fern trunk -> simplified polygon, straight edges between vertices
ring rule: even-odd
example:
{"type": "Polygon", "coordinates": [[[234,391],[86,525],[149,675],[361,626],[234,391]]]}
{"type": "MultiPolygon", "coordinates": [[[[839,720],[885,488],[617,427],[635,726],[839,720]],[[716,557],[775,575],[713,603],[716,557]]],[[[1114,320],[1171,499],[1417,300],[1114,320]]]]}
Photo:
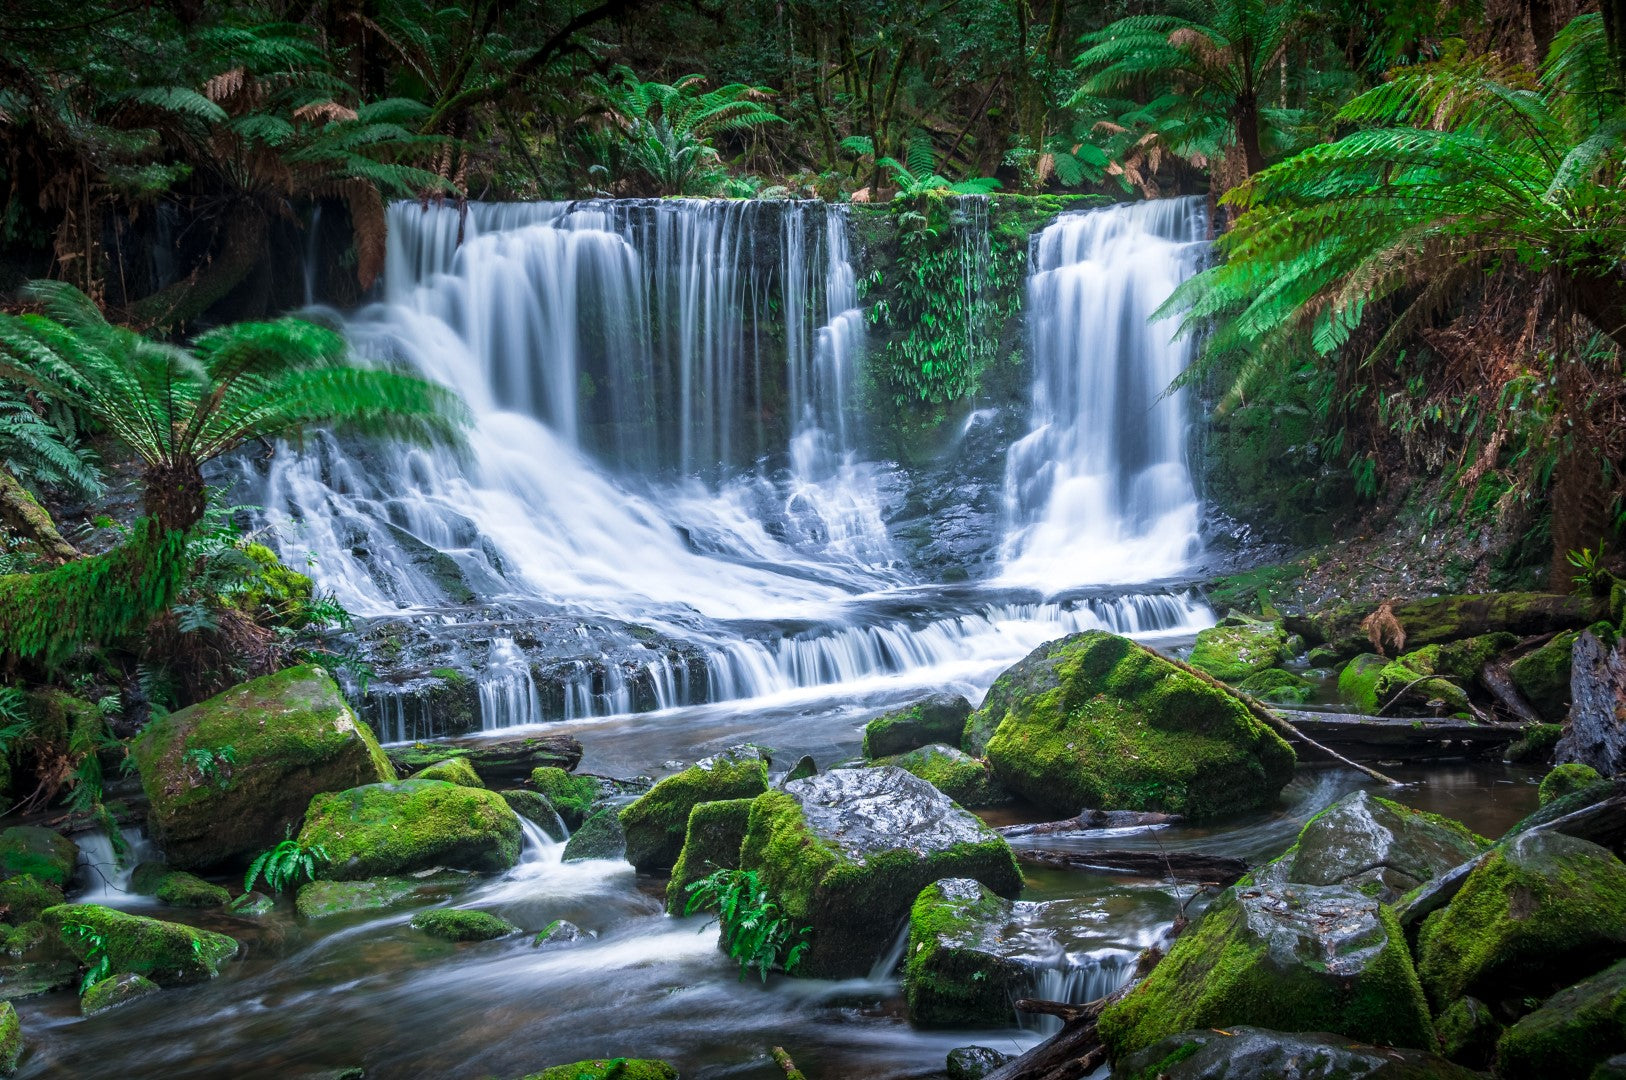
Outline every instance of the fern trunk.
{"type": "Polygon", "coordinates": [[[143,500],[147,512],[166,531],[186,531],[201,520],[207,507],[208,490],[197,463],[189,459],[149,466],[143,474],[143,500]]]}

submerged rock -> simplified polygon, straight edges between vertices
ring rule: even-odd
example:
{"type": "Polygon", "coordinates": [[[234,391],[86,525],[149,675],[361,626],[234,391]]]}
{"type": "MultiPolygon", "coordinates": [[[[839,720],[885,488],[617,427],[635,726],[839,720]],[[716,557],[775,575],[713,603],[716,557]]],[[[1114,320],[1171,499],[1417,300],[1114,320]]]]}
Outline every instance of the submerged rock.
{"type": "Polygon", "coordinates": [[[1189,659],[1191,665],[1223,681],[1234,683],[1274,667],[1288,657],[1286,646],[1288,633],[1279,622],[1248,622],[1235,625],[1221,625],[1207,628],[1199,632],[1189,659]]]}
{"type": "Polygon", "coordinates": [[[553,921],[534,937],[532,943],[535,948],[551,948],[566,945],[583,939],[590,936],[577,925],[566,920],[559,919],[553,921]]]}
{"type": "Polygon", "coordinates": [[[956,747],[960,746],[968,718],[972,712],[971,704],[961,695],[940,693],[874,718],[866,725],[863,738],[863,753],[866,758],[875,759],[890,757],[934,743],[944,743],[956,747]]]}
{"type": "Polygon", "coordinates": [[[795,974],[811,977],[841,977],[864,974],[886,948],[922,888],[944,877],[972,877],[1002,896],[1015,897],[1023,881],[1006,841],[927,783],[893,766],[834,770],[759,796],[752,805],[739,865],[757,872],[765,888],[798,927],[809,926],[808,947],[795,974]]]}
{"type": "Polygon", "coordinates": [[[980,1080],[1011,1059],[1010,1055],[989,1047],[974,1045],[954,1048],[947,1054],[946,1067],[948,1080],[980,1080]]]}
{"type": "Polygon", "coordinates": [[[72,881],[80,850],[73,841],[52,830],[37,826],[12,826],[0,833],[0,878],[10,879],[19,875],[30,875],[41,883],[65,889],[72,881]]]}
{"type": "Polygon", "coordinates": [[[656,1060],[618,1058],[589,1060],[551,1067],[523,1078],[523,1080],[678,1080],[678,1071],[667,1062],[656,1060]]]}
{"type": "Polygon", "coordinates": [[[239,943],[227,935],[122,912],[91,903],[55,906],[42,914],[43,921],[81,963],[89,966],[105,955],[113,972],[141,974],[161,986],[173,986],[206,981],[218,975],[219,965],[237,955],[239,943]]]}
{"type": "Polygon", "coordinates": [[[238,916],[256,918],[270,914],[275,908],[275,899],[257,891],[249,891],[228,902],[226,909],[233,914],[238,916]]]}
{"type": "MultiPolygon", "coordinates": [[[[0,1001],[18,1000],[77,985],[80,980],[79,964],[72,959],[48,958],[12,964],[0,965],[0,1001]]],[[[48,933],[42,923],[28,924],[42,932],[30,945],[30,949],[40,944],[48,933]]]]}
{"type": "Polygon", "coordinates": [[[82,1015],[90,1016],[127,1003],[133,1000],[159,992],[161,988],[155,982],[133,973],[121,973],[104,979],[87,988],[80,996],[80,1010],[82,1015]]]}
{"type": "Polygon", "coordinates": [[[326,670],[307,664],[253,680],[151,723],[130,750],[150,804],[148,828],[172,865],[186,870],[210,867],[259,852],[281,840],[302,818],[314,795],[394,779],[394,771],[367,725],[359,720],[326,670]]]}
{"type": "Polygon", "coordinates": [[[586,820],[578,830],[571,835],[562,852],[562,861],[606,860],[623,860],[626,850],[626,838],[618,812],[612,808],[606,808],[596,812],[586,820]]]}
{"type": "Polygon", "coordinates": [[[1011,801],[1011,796],[998,785],[988,764],[948,745],[931,744],[893,757],[883,759],[876,764],[896,766],[928,782],[961,806],[973,809],[997,805],[1011,801]]]}
{"type": "Polygon", "coordinates": [[[1478,1080],[1479,1075],[1430,1053],[1381,1045],[1368,1045],[1341,1035],[1322,1032],[1285,1033],[1244,1025],[1228,1025],[1222,1030],[1194,1030],[1172,1035],[1119,1062],[1112,1072],[1113,1080],[1355,1080],[1478,1080]]]}
{"type": "Polygon", "coordinates": [[[1561,1076],[1584,1077],[1610,1057],[1626,1050],[1626,960],[1555,994],[1538,1009],[1518,1021],[1503,1034],[1496,1048],[1496,1075],[1507,1080],[1533,1080],[1561,1076]]]}
{"type": "Polygon", "coordinates": [[[1108,810],[1160,810],[1201,818],[1270,806],[1291,775],[1295,759],[1292,749],[1230,692],[1180,668],[1135,642],[1099,630],[1048,642],[998,678],[967,730],[998,722],[986,749],[996,777],[1005,787],[1042,806],[1070,815],[1087,806],[1108,810]]]}
{"type": "Polygon", "coordinates": [[[408,876],[386,876],[356,881],[317,880],[301,886],[296,898],[297,912],[306,919],[321,919],[361,912],[377,911],[446,901],[472,884],[469,875],[448,871],[432,871],[408,876]]]}
{"type": "Polygon", "coordinates": [[[752,799],[738,799],[704,803],[695,806],[690,815],[681,853],[673,869],[666,891],[667,912],[682,915],[688,899],[689,887],[718,869],[739,869],[740,851],[747,829],[752,799]]]}
{"type": "Polygon", "coordinates": [[[468,787],[484,789],[486,785],[466,758],[452,757],[428,766],[413,776],[418,779],[437,779],[468,787]]]}
{"type": "Polygon", "coordinates": [[[519,928],[506,920],[490,913],[478,910],[441,908],[420,912],[411,919],[411,926],[433,937],[452,942],[467,942],[492,940],[519,932],[519,928]]]}
{"type": "Polygon", "coordinates": [[[523,834],[517,817],[498,793],[434,780],[412,779],[398,782],[373,784],[318,796],[312,800],[298,841],[306,847],[322,846],[330,859],[318,872],[328,879],[353,880],[438,867],[492,873],[512,867],[519,859],[523,834]]]}
{"type": "Polygon", "coordinates": [[[733,751],[706,759],[656,783],[652,789],[620,812],[620,821],[626,837],[626,859],[641,871],[671,868],[681,853],[690,813],[698,804],[754,797],[768,790],[767,763],[757,754],[733,751]]]}
{"type": "Polygon", "coordinates": [[[1433,1034],[1429,1013],[1404,937],[1391,911],[1349,886],[1290,885],[1236,887],[1226,890],[1196,924],[1177,939],[1167,955],[1137,987],[1102,1013],[1099,1032],[1115,1060],[1183,1031],[1246,1024],[1288,1031],[1318,1031],[1336,1028],[1348,1037],[1400,1046],[1430,1046],[1433,1034]]]}

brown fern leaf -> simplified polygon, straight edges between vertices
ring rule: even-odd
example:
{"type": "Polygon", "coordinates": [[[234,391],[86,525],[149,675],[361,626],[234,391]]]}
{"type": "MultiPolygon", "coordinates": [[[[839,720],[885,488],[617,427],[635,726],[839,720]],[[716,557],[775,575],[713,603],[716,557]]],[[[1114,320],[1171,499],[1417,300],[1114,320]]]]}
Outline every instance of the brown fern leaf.
{"type": "Polygon", "coordinates": [[[351,216],[357,260],[356,268],[358,284],[363,291],[370,290],[384,266],[387,231],[386,209],[379,193],[372,184],[358,180],[350,180],[343,185],[343,195],[351,216]]]}
{"type": "Polygon", "coordinates": [[[233,97],[245,87],[246,73],[243,68],[238,67],[214,76],[204,83],[203,94],[213,102],[220,103],[233,97]]]}
{"type": "Polygon", "coordinates": [[[1404,648],[1406,639],[1405,628],[1395,615],[1393,609],[1393,601],[1387,599],[1360,623],[1360,628],[1365,631],[1374,649],[1378,655],[1386,657],[1390,655],[1385,648],[1386,643],[1392,645],[1397,656],[1404,648]]]}
{"type": "Polygon", "coordinates": [[[296,120],[321,123],[327,123],[337,121],[353,121],[359,116],[355,110],[332,101],[322,101],[307,104],[295,109],[292,114],[296,120]]]}

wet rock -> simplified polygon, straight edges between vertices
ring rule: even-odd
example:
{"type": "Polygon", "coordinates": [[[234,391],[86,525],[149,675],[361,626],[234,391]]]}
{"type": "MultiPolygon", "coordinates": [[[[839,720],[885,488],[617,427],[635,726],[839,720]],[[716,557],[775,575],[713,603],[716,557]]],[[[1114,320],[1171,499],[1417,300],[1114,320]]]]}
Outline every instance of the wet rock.
{"type": "Polygon", "coordinates": [[[1319,1032],[1287,1033],[1243,1025],[1228,1025],[1222,1030],[1194,1030],[1172,1035],[1119,1062],[1112,1072],[1113,1080],[1351,1080],[1478,1080],[1479,1075],[1430,1053],[1381,1045],[1368,1045],[1341,1035],[1319,1032]]]}
{"type": "Polygon", "coordinates": [[[319,869],[320,876],[340,880],[354,880],[439,867],[482,872],[502,871],[518,862],[523,835],[518,818],[498,793],[434,780],[413,779],[391,783],[379,783],[316,796],[311,802],[299,840],[304,847],[323,846],[329,861],[319,869]]]}
{"type": "Polygon", "coordinates": [[[517,933],[520,929],[506,920],[487,912],[475,910],[442,908],[424,911],[416,914],[410,922],[413,927],[433,937],[452,942],[487,941],[517,933]]]}
{"type": "Polygon", "coordinates": [[[1269,668],[1253,673],[1235,685],[1237,689],[1262,701],[1279,704],[1299,705],[1308,702],[1315,695],[1315,686],[1307,679],[1279,668],[1269,668]]]}
{"type": "Polygon", "coordinates": [[[20,1022],[14,1006],[9,1000],[0,1004],[0,1075],[9,1076],[13,1075],[19,1066],[24,1048],[20,1022]]]}
{"type": "Polygon", "coordinates": [[[1577,762],[1555,766],[1541,782],[1538,793],[1539,805],[1544,807],[1555,800],[1585,790],[1603,779],[1594,768],[1577,762]]]}
{"type": "Polygon", "coordinates": [[[896,766],[928,782],[961,806],[973,809],[997,805],[1011,801],[1011,797],[996,781],[988,764],[948,745],[932,744],[896,756],[880,760],[877,764],[896,766]]]}
{"type": "Polygon", "coordinates": [[[463,760],[489,786],[520,783],[539,768],[552,767],[567,771],[575,768],[583,754],[581,744],[572,736],[552,734],[415,744],[390,748],[385,752],[394,765],[405,774],[454,760],[463,760]]]}
{"type": "Polygon", "coordinates": [[[1352,658],[1340,672],[1337,683],[1338,692],[1342,700],[1365,714],[1375,714],[1382,703],[1379,699],[1379,678],[1390,661],[1383,657],[1370,653],[1363,653],[1352,658]]]}
{"type": "Polygon", "coordinates": [[[15,926],[0,927],[0,951],[9,956],[21,957],[29,953],[44,943],[49,935],[43,923],[37,918],[15,926]]]}
{"type": "Polygon", "coordinates": [[[1626,962],[1622,962],[1553,995],[1541,1007],[1518,1021],[1504,1033],[1496,1047],[1496,1075],[1507,1080],[1542,1080],[1549,1077],[1584,1077],[1611,1056],[1626,1051],[1626,962]]]}
{"type": "Polygon", "coordinates": [[[676,1069],[667,1062],[656,1060],[617,1058],[589,1060],[551,1067],[523,1078],[523,1080],[678,1080],[679,1075],[676,1069]]]}
{"type": "Polygon", "coordinates": [[[594,812],[570,838],[561,854],[562,861],[609,860],[624,860],[626,849],[626,838],[618,812],[611,807],[594,812]]]}
{"type": "Polygon", "coordinates": [[[1465,997],[1454,1003],[1440,1014],[1435,1021],[1439,1049],[1444,1056],[1457,1063],[1476,1069],[1488,1068],[1494,1055],[1503,1027],[1486,1004],[1477,998],[1465,997]]]}
{"type": "Polygon", "coordinates": [[[904,985],[911,1022],[926,1025],[967,1026],[995,1026],[1013,1021],[1012,1002],[1031,981],[1029,969],[1020,959],[1000,947],[999,933],[1011,920],[1012,904],[973,879],[959,878],[940,880],[922,890],[911,909],[908,947],[905,952],[904,985]]]}
{"type": "Polygon", "coordinates": [[[537,792],[547,799],[569,828],[573,830],[579,828],[600,796],[600,786],[595,778],[583,775],[574,775],[557,766],[543,766],[532,771],[529,780],[537,792]]]}
{"type": "Polygon", "coordinates": [[[1626,955],[1626,866],[1598,844],[1548,831],[1526,832],[1494,850],[1470,873],[1454,899],[1423,921],[1418,938],[1418,972],[1431,999],[1442,1008],[1468,993],[1494,1003],[1528,995],[1543,996],[1555,988],[1581,978],[1626,955]]]}
{"type": "Polygon", "coordinates": [[[688,899],[689,887],[720,868],[738,869],[741,848],[748,824],[752,799],[738,799],[698,804],[691,812],[681,853],[673,869],[666,891],[667,911],[675,915],[682,915],[688,899]]]}
{"type": "Polygon", "coordinates": [[[131,890],[139,895],[152,896],[170,907],[214,908],[223,906],[232,899],[227,890],[184,871],[176,871],[161,863],[143,863],[132,873],[130,881],[131,890]]]}
{"type": "Polygon", "coordinates": [[[1335,1027],[1351,1038],[1402,1046],[1430,1046],[1433,1034],[1429,1013],[1403,934],[1392,913],[1375,900],[1348,886],[1236,886],[1223,893],[1197,923],[1177,939],[1167,955],[1134,990],[1102,1013],[1099,1031],[1114,1060],[1148,1047],[1176,1033],[1200,1028],[1254,1025],[1289,1031],[1319,1031],[1335,1027]]]}
{"type": "Polygon", "coordinates": [[[18,926],[37,920],[41,911],[64,902],[64,892],[59,886],[43,882],[32,874],[24,873],[0,881],[0,916],[6,923],[18,926]]]}
{"type": "Polygon", "coordinates": [[[1006,841],[927,783],[894,766],[834,770],[759,796],[752,804],[740,867],[758,872],[763,885],[798,926],[810,926],[809,946],[795,974],[810,977],[839,977],[863,974],[887,948],[922,887],[945,877],[972,877],[1002,896],[1016,896],[1022,878],[1006,841]]]}
{"type": "Polygon", "coordinates": [[[0,966],[0,1001],[18,1000],[77,985],[80,980],[79,964],[71,959],[50,958],[0,966]]]}
{"type": "Polygon", "coordinates": [[[961,695],[940,693],[875,718],[866,725],[863,740],[863,753],[866,758],[875,759],[890,757],[933,743],[944,743],[956,747],[960,745],[967,721],[973,711],[970,703],[961,695]]]}
{"type": "Polygon", "coordinates": [[[543,948],[559,947],[582,940],[590,936],[574,923],[560,919],[552,922],[534,937],[532,944],[536,947],[543,948]]]}
{"type": "Polygon", "coordinates": [[[1304,826],[1293,848],[1254,875],[1258,883],[1290,883],[1314,885],[1347,885],[1386,904],[1481,853],[1490,845],[1458,822],[1409,808],[1361,790],[1343,797],[1304,826]]]}
{"type": "Polygon", "coordinates": [[[1580,634],[1574,645],[1571,684],[1571,705],[1563,734],[1554,749],[1555,764],[1579,763],[1590,766],[1604,777],[1626,772],[1626,636],[1606,643],[1592,629],[1580,634]]]}
{"type": "Polygon", "coordinates": [[[81,963],[89,967],[105,954],[112,971],[143,975],[163,987],[207,981],[217,975],[221,964],[238,954],[238,942],[227,935],[118,911],[94,904],[71,904],[50,908],[41,916],[46,925],[81,963]]]}
{"type": "Polygon", "coordinates": [[[794,765],[784,778],[784,783],[817,775],[818,771],[816,763],[811,755],[804,755],[794,765]]]}
{"type": "Polygon", "coordinates": [[[1566,631],[1556,635],[1542,646],[1514,660],[1509,666],[1509,676],[1519,692],[1547,722],[1562,724],[1569,711],[1572,657],[1575,640],[1579,635],[1579,631],[1566,631]]]}
{"type": "Polygon", "coordinates": [[[87,1017],[116,1007],[145,996],[160,992],[160,987],[152,981],[134,973],[122,973],[103,979],[86,989],[80,996],[80,1010],[82,1015],[87,1017]]]}
{"type": "Polygon", "coordinates": [[[1615,1055],[1598,1065],[1592,1074],[1590,1080],[1626,1080],[1626,1052],[1615,1055]]]}
{"type": "Polygon", "coordinates": [[[1341,698],[1364,714],[1377,714],[1393,707],[1397,701],[1413,708],[1422,708],[1432,701],[1441,701],[1453,712],[1468,710],[1469,698],[1462,686],[1443,677],[1437,677],[1428,672],[1415,670],[1400,660],[1388,660],[1373,654],[1363,654],[1352,659],[1339,675],[1338,688],[1341,698]]]}
{"type": "Polygon", "coordinates": [[[250,891],[235,898],[226,905],[226,909],[235,916],[258,918],[270,914],[275,908],[275,899],[257,891],[250,891]]]}
{"type": "Polygon", "coordinates": [[[560,815],[546,797],[537,792],[521,789],[510,789],[499,793],[515,813],[537,825],[551,839],[557,842],[567,839],[568,831],[560,815]]]}
{"type": "Polygon", "coordinates": [[[413,778],[428,780],[441,780],[467,787],[484,789],[486,786],[467,759],[459,757],[444,760],[428,766],[415,774],[413,778]]]}
{"type": "Polygon", "coordinates": [[[1293,772],[1294,752],[1233,694],[1186,671],[1128,639],[1095,630],[1046,643],[999,677],[967,730],[998,721],[986,754],[1001,785],[1044,807],[1068,815],[1083,809],[1166,811],[1201,818],[1270,806],[1293,772]]]}
{"type": "Polygon", "coordinates": [[[413,875],[387,876],[357,881],[318,880],[301,886],[296,898],[296,908],[302,917],[313,920],[364,912],[380,911],[429,903],[444,902],[468,887],[472,882],[467,874],[436,870],[413,875]]]}
{"type": "Polygon", "coordinates": [[[989,1047],[974,1045],[952,1049],[947,1056],[947,1080],[981,1080],[1000,1066],[1011,1060],[1010,1055],[989,1047]]]}
{"type": "Polygon", "coordinates": [[[72,882],[80,850],[73,841],[52,830],[37,826],[13,826],[0,833],[0,878],[9,878],[26,874],[45,884],[64,889],[72,882]]]}
{"type": "Polygon", "coordinates": [[[184,869],[204,868],[252,855],[275,844],[299,823],[314,795],[395,778],[394,772],[367,725],[359,721],[326,671],[308,664],[253,680],[152,723],[131,747],[150,806],[148,828],[172,865],[184,869]]]}
{"type": "Polygon", "coordinates": [[[1280,623],[1248,621],[1237,625],[1220,625],[1199,631],[1189,661],[1191,665],[1223,681],[1235,683],[1275,666],[1290,655],[1286,650],[1287,633],[1280,623]]]}
{"type": "Polygon", "coordinates": [[[1515,763],[1551,763],[1554,748],[1563,731],[1562,724],[1537,724],[1525,727],[1521,738],[1507,747],[1503,754],[1503,760],[1515,763]]]}
{"type": "Polygon", "coordinates": [[[670,868],[681,854],[690,813],[698,804],[753,797],[768,790],[767,763],[757,754],[733,751],[705,759],[689,768],[659,781],[652,789],[620,812],[620,821],[626,837],[626,859],[642,872],[670,868]]]}
{"type": "Polygon", "coordinates": [[[1548,824],[1575,812],[1591,807],[1613,798],[1626,797],[1626,777],[1614,780],[1600,780],[1578,790],[1556,796],[1515,824],[1503,837],[1504,841],[1538,826],[1548,824]]]}

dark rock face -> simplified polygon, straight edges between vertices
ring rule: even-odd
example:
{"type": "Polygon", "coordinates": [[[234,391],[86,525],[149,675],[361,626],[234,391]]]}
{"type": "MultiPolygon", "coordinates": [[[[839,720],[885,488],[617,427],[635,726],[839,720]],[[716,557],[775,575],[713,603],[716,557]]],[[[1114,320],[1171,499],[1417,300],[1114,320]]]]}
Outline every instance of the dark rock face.
{"type": "Polygon", "coordinates": [[[866,725],[863,746],[864,756],[873,759],[895,756],[933,743],[942,743],[956,747],[960,745],[966,722],[972,712],[971,704],[961,695],[936,694],[923,700],[875,718],[866,725]]]}
{"type": "Polygon", "coordinates": [[[1580,634],[1574,645],[1571,679],[1571,708],[1562,735],[1554,750],[1554,764],[1577,763],[1587,765],[1606,777],[1626,771],[1626,636],[1608,647],[1589,629],[1580,634]]]}
{"type": "Polygon", "coordinates": [[[623,859],[626,851],[626,837],[617,811],[611,807],[594,812],[569,839],[562,854],[562,861],[577,861],[595,859],[623,859]]]}
{"type": "Polygon", "coordinates": [[[1622,962],[1551,997],[1541,1007],[1513,1025],[1501,1037],[1496,1054],[1496,1074],[1508,1080],[1540,1080],[1547,1077],[1567,1076],[1584,1077],[1612,1055],[1626,1051],[1626,962],[1622,962]]]}
{"type": "Polygon", "coordinates": [[[981,1080],[995,1069],[1010,1060],[1010,1055],[989,1047],[974,1045],[952,1049],[947,1056],[947,1075],[950,1080],[981,1080]]]}
{"type": "Polygon", "coordinates": [[[1340,1035],[1317,1032],[1290,1034],[1247,1026],[1229,1026],[1221,1030],[1195,1030],[1173,1035],[1121,1061],[1113,1071],[1113,1080],[1379,1080],[1475,1080],[1479,1075],[1426,1052],[1363,1044],[1340,1035]]]}
{"type": "Polygon", "coordinates": [[[863,770],[841,769],[786,785],[785,791],[799,802],[807,828],[857,862],[879,853],[906,850],[921,855],[947,850],[961,844],[980,844],[999,839],[978,819],[953,804],[928,783],[899,769],[885,767],[863,770]]]}

